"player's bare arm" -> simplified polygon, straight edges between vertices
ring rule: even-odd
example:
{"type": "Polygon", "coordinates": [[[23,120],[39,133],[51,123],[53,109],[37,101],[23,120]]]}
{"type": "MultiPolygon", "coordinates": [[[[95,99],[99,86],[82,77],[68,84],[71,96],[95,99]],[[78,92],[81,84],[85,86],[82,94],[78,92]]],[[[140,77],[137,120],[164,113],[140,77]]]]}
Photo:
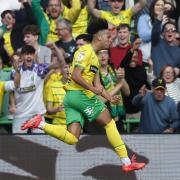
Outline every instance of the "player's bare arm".
{"type": "Polygon", "coordinates": [[[75,67],[73,72],[72,73],[72,78],[76,83],[80,85],[84,88],[91,91],[97,95],[98,95],[102,92],[102,88],[96,88],[92,85],[94,84],[91,84],[87,83],[87,82],[82,76],[83,69],[77,66],[78,67],[75,67]]]}

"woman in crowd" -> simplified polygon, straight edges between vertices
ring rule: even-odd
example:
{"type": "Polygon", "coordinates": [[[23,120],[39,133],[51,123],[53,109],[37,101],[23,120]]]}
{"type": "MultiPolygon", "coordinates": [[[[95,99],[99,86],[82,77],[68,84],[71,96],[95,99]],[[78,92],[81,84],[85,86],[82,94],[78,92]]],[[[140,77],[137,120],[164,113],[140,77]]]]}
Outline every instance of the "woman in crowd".
{"type": "Polygon", "coordinates": [[[122,92],[124,96],[129,96],[130,92],[129,87],[125,79],[124,78],[125,75],[124,70],[123,68],[119,68],[116,72],[114,69],[108,62],[109,62],[109,51],[107,50],[102,50],[98,52],[99,57],[101,66],[100,71],[100,77],[105,89],[112,95],[118,94],[119,95],[121,100],[119,104],[115,105],[109,102],[105,101],[104,97],[103,100],[107,105],[108,106],[112,116],[114,118],[117,120],[120,118],[122,120],[125,116],[125,112],[122,97],[122,92]]]}
{"type": "MultiPolygon", "coordinates": [[[[175,69],[170,65],[166,65],[161,69],[160,76],[161,78],[165,80],[166,84],[166,89],[167,87],[166,94],[166,95],[172,98],[175,102],[177,105],[180,101],[180,78],[177,77],[176,73],[176,69],[175,69]]],[[[154,74],[153,76],[153,70],[152,72],[153,66],[152,60],[147,61],[149,62],[149,68],[147,72],[147,74],[148,80],[151,84],[152,82],[155,78],[154,74]]]]}
{"type": "Polygon", "coordinates": [[[149,14],[144,14],[140,16],[138,22],[137,27],[137,31],[139,36],[142,41],[140,48],[143,54],[143,61],[146,65],[147,62],[147,60],[150,56],[151,50],[151,39],[152,25],[155,19],[161,14],[163,15],[164,11],[164,7],[165,3],[164,0],[153,0],[150,7],[149,14]]]}

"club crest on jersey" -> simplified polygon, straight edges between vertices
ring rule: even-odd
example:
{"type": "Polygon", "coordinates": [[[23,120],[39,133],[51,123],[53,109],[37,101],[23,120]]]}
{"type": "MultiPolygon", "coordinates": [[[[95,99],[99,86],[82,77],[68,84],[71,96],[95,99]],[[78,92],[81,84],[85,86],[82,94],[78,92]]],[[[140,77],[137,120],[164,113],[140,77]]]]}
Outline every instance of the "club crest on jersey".
{"type": "Polygon", "coordinates": [[[96,66],[92,65],[90,67],[90,71],[96,74],[98,72],[98,68],[96,66]]]}
{"type": "Polygon", "coordinates": [[[85,53],[83,52],[81,52],[78,54],[77,61],[82,61],[83,57],[84,59],[85,53]]]}

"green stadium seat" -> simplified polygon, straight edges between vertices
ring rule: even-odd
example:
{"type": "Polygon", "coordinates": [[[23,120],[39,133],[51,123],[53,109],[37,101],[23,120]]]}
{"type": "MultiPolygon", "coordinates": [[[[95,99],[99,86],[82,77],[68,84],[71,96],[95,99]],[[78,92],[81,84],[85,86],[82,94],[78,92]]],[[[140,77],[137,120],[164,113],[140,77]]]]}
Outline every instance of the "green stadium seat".
{"type": "Polygon", "coordinates": [[[130,133],[131,131],[131,125],[134,124],[139,124],[140,123],[140,119],[138,118],[129,118],[124,120],[123,119],[123,123],[125,127],[127,133],[130,133]]]}

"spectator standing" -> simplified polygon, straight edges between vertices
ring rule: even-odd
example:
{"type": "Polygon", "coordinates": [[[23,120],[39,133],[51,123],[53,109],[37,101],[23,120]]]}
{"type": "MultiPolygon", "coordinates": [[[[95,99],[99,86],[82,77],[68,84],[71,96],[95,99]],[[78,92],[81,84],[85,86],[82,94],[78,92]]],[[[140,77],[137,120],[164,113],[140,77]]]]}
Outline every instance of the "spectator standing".
{"type": "Polygon", "coordinates": [[[69,66],[70,65],[66,64],[60,69],[55,69],[54,76],[54,81],[50,81],[52,82],[50,83],[47,91],[47,98],[46,96],[47,104],[47,113],[54,116],[53,117],[52,124],[62,125],[66,127],[66,116],[65,114],[63,101],[65,96],[66,92],[64,89],[65,84],[67,83],[69,71],[69,66]],[[55,78],[56,76],[56,80],[55,78]]]}
{"type": "MultiPolygon", "coordinates": [[[[25,132],[21,130],[21,124],[25,122],[28,119],[37,114],[39,114],[44,115],[46,111],[43,100],[43,94],[44,78],[47,73],[48,73],[49,69],[59,66],[59,64],[52,64],[50,65],[46,63],[44,64],[36,64],[34,63],[35,53],[35,49],[31,46],[27,45],[22,48],[21,52],[23,61],[23,65],[19,70],[21,76],[20,80],[20,84],[19,88],[14,90],[15,99],[16,107],[16,111],[14,115],[13,125],[12,129],[14,134],[15,133],[23,133],[25,132]]],[[[32,132],[40,133],[43,131],[32,130],[34,131],[32,132]]],[[[61,61],[61,58],[57,60],[61,61]]]]}
{"type": "Polygon", "coordinates": [[[79,14],[81,7],[80,0],[72,0],[72,7],[70,8],[65,7],[61,0],[48,0],[48,5],[46,9],[46,14],[43,10],[40,3],[40,0],[32,0],[31,5],[32,3],[32,7],[33,13],[37,21],[38,25],[40,29],[40,36],[39,43],[42,45],[46,44],[48,42],[54,42],[58,40],[59,40],[59,38],[56,31],[56,23],[58,19],[62,19],[63,18],[68,20],[73,23],[75,22],[79,14]]]}
{"type": "Polygon", "coordinates": [[[34,47],[36,51],[36,62],[39,64],[46,63],[50,63],[51,59],[51,51],[48,47],[40,45],[38,42],[39,37],[40,33],[39,29],[37,25],[28,25],[24,27],[23,32],[24,37],[24,41],[26,45],[30,45],[34,47]]]}
{"type": "MultiPolygon", "coordinates": [[[[110,48],[110,64],[111,62],[114,66],[116,70],[117,69],[120,67],[122,60],[123,60],[127,53],[131,48],[132,47],[130,43],[129,44],[130,34],[130,29],[129,25],[125,24],[121,24],[117,29],[118,33],[118,45],[115,47],[110,48]]],[[[141,51],[137,49],[134,49],[134,54],[138,54],[138,65],[142,65],[142,55],[141,51]]]]}
{"type": "Polygon", "coordinates": [[[108,21],[110,27],[111,23],[112,24],[116,26],[116,27],[123,23],[130,25],[131,19],[134,14],[138,12],[145,6],[146,2],[146,0],[139,0],[133,7],[126,10],[122,10],[122,8],[124,5],[124,0],[109,0],[109,2],[111,9],[110,11],[98,10],[100,9],[95,8],[96,0],[88,0],[88,7],[91,13],[96,17],[104,19],[108,21]]]}
{"type": "Polygon", "coordinates": [[[159,18],[154,21],[152,32],[152,46],[151,57],[153,61],[154,66],[153,67],[155,68],[153,68],[155,76],[159,76],[161,68],[167,64],[171,65],[174,67],[180,67],[180,49],[177,45],[175,41],[176,37],[177,30],[175,25],[174,22],[168,20],[167,16],[164,16],[164,19],[161,15],[159,18]],[[163,19],[163,25],[162,22],[162,17],[163,19]],[[160,26],[164,25],[163,26],[163,27],[160,26]],[[162,38],[161,36],[162,34],[162,38]]]}
{"type": "Polygon", "coordinates": [[[139,39],[136,39],[134,43],[132,48],[128,50],[127,54],[126,55],[122,61],[120,67],[121,67],[125,69],[125,78],[129,86],[130,90],[130,94],[129,96],[125,96],[123,97],[124,101],[124,104],[126,112],[126,118],[140,118],[140,111],[139,107],[133,105],[132,102],[133,97],[137,95],[139,91],[139,89],[143,86],[145,83],[148,88],[148,85],[147,79],[146,70],[143,65],[139,65],[138,62],[138,55],[137,50],[141,42],[139,39]]]}
{"type": "Polygon", "coordinates": [[[87,33],[87,29],[89,18],[90,14],[89,16],[89,11],[86,4],[85,0],[80,0],[81,4],[81,10],[77,19],[72,25],[72,33],[74,38],[75,38],[79,35],[82,34],[87,33]]]}
{"type": "MultiPolygon", "coordinates": [[[[180,78],[177,77],[176,73],[176,69],[175,69],[170,65],[166,65],[161,69],[160,73],[160,77],[166,82],[166,91],[165,95],[166,95],[172,98],[175,102],[177,105],[180,101],[180,78]]],[[[153,73],[153,65],[152,60],[149,60],[149,68],[147,72],[147,75],[149,83],[152,84],[152,81],[156,78],[153,73]]]]}
{"type": "Polygon", "coordinates": [[[57,25],[56,29],[58,36],[60,40],[56,41],[56,44],[59,48],[63,49],[63,50],[65,54],[65,58],[68,63],[71,63],[73,59],[75,50],[76,50],[76,42],[73,37],[72,34],[72,23],[69,21],[65,19],[62,19],[57,21],[57,25]]]}
{"type": "Polygon", "coordinates": [[[15,14],[14,12],[10,10],[6,10],[1,14],[2,20],[3,25],[0,28],[0,52],[2,56],[3,60],[3,62],[5,65],[9,65],[10,57],[13,53],[21,47],[22,47],[23,43],[23,38],[22,31],[25,25],[30,24],[33,22],[33,19],[31,15],[29,14],[32,14],[31,8],[28,2],[26,1],[22,1],[24,8],[19,11],[18,10],[15,14]],[[24,19],[20,21],[17,21],[19,20],[15,18],[18,16],[24,16],[24,19]]]}
{"type": "MultiPolygon", "coordinates": [[[[98,52],[101,67],[100,70],[100,78],[103,85],[106,90],[112,95],[119,95],[120,99],[120,103],[116,105],[113,104],[104,99],[103,98],[103,102],[106,102],[107,106],[109,109],[113,118],[114,118],[117,120],[122,120],[125,116],[125,111],[123,103],[122,94],[126,96],[129,96],[130,94],[130,90],[128,85],[125,79],[125,74],[124,69],[119,68],[119,71],[115,71],[113,67],[108,63],[109,61],[109,54],[108,50],[102,50],[98,52]],[[121,119],[119,119],[120,117],[121,119]]],[[[121,125],[123,124],[121,123],[120,123],[121,125]]]]}
{"type": "Polygon", "coordinates": [[[165,95],[166,88],[166,84],[164,80],[161,78],[156,78],[152,83],[152,92],[147,92],[145,85],[141,88],[138,95],[134,97],[133,101],[133,105],[134,104],[140,107],[141,107],[141,118],[140,127],[139,131],[142,133],[171,133],[175,132],[176,129],[179,128],[180,121],[178,117],[178,114],[176,105],[174,101],[169,97],[165,95]]]}
{"type": "MultiPolygon", "coordinates": [[[[10,0],[1,0],[0,13],[0,15],[3,11],[8,10],[19,10],[21,7],[21,2],[20,4],[19,0],[12,0],[14,1],[10,0]]],[[[1,16],[0,19],[0,25],[2,25],[1,22],[1,16]]]]}
{"type": "Polygon", "coordinates": [[[147,61],[151,56],[151,40],[152,28],[152,24],[157,17],[158,16],[164,12],[164,4],[165,4],[164,0],[153,0],[150,6],[150,11],[148,15],[148,13],[144,14],[141,15],[138,20],[137,26],[137,30],[139,37],[142,41],[140,48],[142,52],[143,56],[143,62],[146,66],[147,65],[147,61]]]}

